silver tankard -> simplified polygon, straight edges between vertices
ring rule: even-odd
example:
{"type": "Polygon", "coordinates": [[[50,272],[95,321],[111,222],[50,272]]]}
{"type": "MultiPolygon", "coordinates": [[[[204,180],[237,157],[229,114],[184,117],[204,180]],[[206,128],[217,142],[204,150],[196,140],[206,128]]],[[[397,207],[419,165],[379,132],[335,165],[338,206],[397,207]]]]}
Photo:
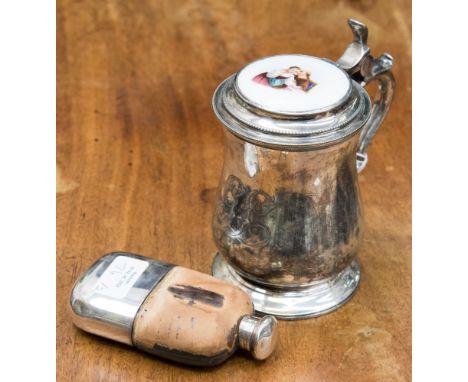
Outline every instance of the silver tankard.
{"type": "Polygon", "coordinates": [[[338,308],[350,298],[359,284],[360,268],[356,257],[362,237],[361,208],[357,175],[367,164],[366,148],[388,111],[394,93],[394,80],[391,70],[393,59],[388,53],[374,59],[367,45],[367,26],[350,18],[349,23],[355,38],[337,62],[312,56],[291,54],[271,56],[252,62],[220,84],[213,97],[213,109],[225,128],[224,164],[216,201],[213,222],[213,236],[219,251],[212,265],[213,274],[238,286],[250,295],[257,311],[288,319],[297,319],[320,315],[338,308]],[[363,87],[373,80],[377,81],[378,91],[372,102],[363,87]]]}

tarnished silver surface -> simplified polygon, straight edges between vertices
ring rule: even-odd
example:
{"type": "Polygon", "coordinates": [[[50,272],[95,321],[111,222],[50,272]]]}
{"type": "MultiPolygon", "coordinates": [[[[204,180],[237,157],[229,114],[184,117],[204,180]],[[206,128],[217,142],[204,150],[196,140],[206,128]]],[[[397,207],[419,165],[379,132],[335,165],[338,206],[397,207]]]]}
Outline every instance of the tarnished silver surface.
{"type": "Polygon", "coordinates": [[[113,252],[102,257],[85,272],[75,284],[70,297],[70,305],[74,324],[85,331],[127,344],[132,345],[132,331],[133,321],[140,306],[149,293],[167,272],[172,269],[173,265],[163,263],[141,256],[124,252],[113,252]],[[149,262],[145,270],[134,283],[124,297],[113,297],[99,292],[96,287],[96,283],[112,262],[119,256],[149,262]]]}
{"type": "Polygon", "coordinates": [[[220,255],[213,264],[213,274],[240,286],[250,294],[257,310],[284,318],[298,318],[317,315],[332,310],[349,299],[359,282],[359,267],[355,261],[362,235],[361,212],[357,174],[367,163],[366,148],[386,114],[393,96],[394,80],[390,71],[393,61],[387,53],[374,60],[367,45],[367,26],[351,19],[349,24],[354,34],[354,40],[336,64],[350,75],[352,86],[347,99],[330,110],[309,115],[293,116],[261,110],[236,93],[233,76],[224,81],[216,90],[213,101],[214,111],[226,128],[224,164],[217,196],[213,221],[213,235],[220,255]],[[375,79],[379,86],[373,105],[363,86],[375,79]]]}
{"type": "Polygon", "coordinates": [[[356,152],[359,136],[355,135],[347,140],[325,148],[300,152],[276,150],[252,145],[226,131],[225,136],[225,159],[213,222],[213,235],[219,251],[234,269],[245,278],[262,285],[278,288],[306,286],[318,280],[329,278],[343,270],[357,254],[361,233],[361,213],[356,166],[356,152]]]}
{"type": "Polygon", "coordinates": [[[264,288],[241,277],[226,261],[223,257],[217,254],[213,262],[212,269],[213,274],[239,287],[251,296],[254,305],[257,312],[276,316],[278,318],[284,320],[292,320],[303,319],[321,315],[328,313],[337,309],[349,300],[357,289],[360,279],[360,270],[358,262],[354,260],[341,272],[333,278],[318,282],[308,287],[284,290],[280,289],[264,288]]]}

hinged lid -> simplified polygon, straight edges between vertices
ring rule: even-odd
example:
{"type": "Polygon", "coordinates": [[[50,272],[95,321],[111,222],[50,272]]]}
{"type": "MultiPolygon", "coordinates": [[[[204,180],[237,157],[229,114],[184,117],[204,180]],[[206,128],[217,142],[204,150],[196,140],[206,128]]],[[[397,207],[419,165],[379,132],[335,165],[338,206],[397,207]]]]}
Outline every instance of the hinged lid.
{"type": "Polygon", "coordinates": [[[231,132],[250,142],[294,150],[330,144],[351,135],[361,128],[370,116],[370,99],[362,87],[354,81],[335,62],[311,56],[287,54],[268,57],[253,62],[244,67],[241,71],[225,80],[215,92],[213,102],[214,111],[218,117],[231,132]]]}

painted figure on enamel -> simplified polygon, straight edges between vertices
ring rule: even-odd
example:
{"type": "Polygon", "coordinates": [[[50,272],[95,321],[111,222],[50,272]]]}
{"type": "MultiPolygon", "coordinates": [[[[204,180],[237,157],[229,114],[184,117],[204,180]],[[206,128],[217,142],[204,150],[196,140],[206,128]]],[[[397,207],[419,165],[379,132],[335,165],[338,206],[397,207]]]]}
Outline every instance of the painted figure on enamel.
{"type": "Polygon", "coordinates": [[[272,87],[277,89],[300,90],[307,92],[317,85],[311,78],[311,73],[297,66],[292,66],[286,69],[273,70],[273,71],[261,73],[252,78],[252,81],[263,85],[272,87]]]}

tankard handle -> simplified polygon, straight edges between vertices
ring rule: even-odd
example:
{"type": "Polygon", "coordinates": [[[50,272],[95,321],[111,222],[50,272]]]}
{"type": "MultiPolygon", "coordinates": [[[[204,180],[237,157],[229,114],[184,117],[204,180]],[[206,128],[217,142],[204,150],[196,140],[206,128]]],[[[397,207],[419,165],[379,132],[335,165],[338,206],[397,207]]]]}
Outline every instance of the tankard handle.
{"type": "Polygon", "coordinates": [[[378,84],[378,89],[373,101],[371,115],[369,119],[363,128],[361,134],[357,152],[357,169],[360,173],[367,164],[367,155],[366,151],[369,144],[385,117],[390,107],[393,98],[395,81],[391,69],[393,65],[393,59],[387,52],[375,59],[370,53],[370,50],[367,44],[368,30],[367,25],[349,18],[348,23],[354,35],[354,40],[347,48],[344,53],[337,62],[340,67],[346,71],[352,78],[363,86],[375,80],[378,84]]]}

